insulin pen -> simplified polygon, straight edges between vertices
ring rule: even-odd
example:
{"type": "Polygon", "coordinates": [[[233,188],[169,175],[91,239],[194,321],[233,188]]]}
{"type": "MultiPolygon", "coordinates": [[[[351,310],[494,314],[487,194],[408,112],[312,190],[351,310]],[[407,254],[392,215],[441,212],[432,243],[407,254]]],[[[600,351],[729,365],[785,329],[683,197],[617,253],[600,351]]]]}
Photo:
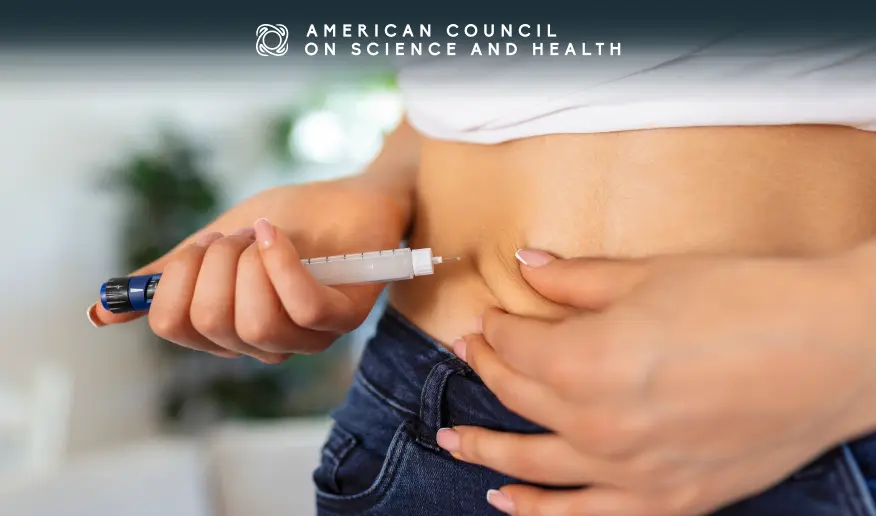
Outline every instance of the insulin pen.
{"type": "MultiPolygon", "coordinates": [[[[434,265],[443,263],[445,259],[441,257],[434,257],[430,248],[417,249],[402,248],[380,251],[304,259],[300,261],[312,276],[320,283],[326,285],[335,285],[380,282],[388,282],[411,279],[416,276],[431,275],[434,271],[434,265]]],[[[148,311],[162,274],[150,274],[138,276],[113,278],[102,285],[100,291],[100,299],[104,308],[113,313],[148,311]]],[[[460,260],[456,257],[451,259],[460,260]]]]}

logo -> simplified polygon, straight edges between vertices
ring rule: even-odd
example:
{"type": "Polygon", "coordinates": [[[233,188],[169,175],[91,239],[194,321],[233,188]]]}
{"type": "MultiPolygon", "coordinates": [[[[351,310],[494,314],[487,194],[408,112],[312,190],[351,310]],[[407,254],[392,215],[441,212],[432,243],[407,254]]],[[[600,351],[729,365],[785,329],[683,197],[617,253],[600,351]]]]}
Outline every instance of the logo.
{"type": "Polygon", "coordinates": [[[281,24],[263,24],[258,26],[257,33],[256,52],[261,56],[282,56],[286,54],[288,50],[288,38],[289,32],[286,26],[281,24]]]}

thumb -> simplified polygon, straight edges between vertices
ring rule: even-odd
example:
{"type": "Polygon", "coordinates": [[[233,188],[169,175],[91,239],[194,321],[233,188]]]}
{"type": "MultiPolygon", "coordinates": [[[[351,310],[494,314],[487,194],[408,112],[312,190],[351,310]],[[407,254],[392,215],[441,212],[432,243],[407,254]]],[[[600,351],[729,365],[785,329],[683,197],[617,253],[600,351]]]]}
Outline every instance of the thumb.
{"type": "MultiPolygon", "coordinates": [[[[147,312],[133,312],[117,314],[111,312],[103,307],[102,303],[99,300],[88,308],[87,315],[89,322],[96,327],[125,323],[140,318],[147,314],[147,312]]],[[[199,239],[210,237],[216,233],[206,230],[195,234],[187,238],[166,254],[151,263],[140,268],[129,274],[129,276],[143,275],[161,273],[166,265],[183,248],[199,239]]]]}
{"type": "Polygon", "coordinates": [[[520,263],[523,276],[532,288],[547,299],[562,304],[578,308],[596,310],[602,309],[612,304],[630,292],[648,276],[650,261],[639,259],[619,260],[611,259],[589,258],[558,259],[546,252],[532,249],[521,249],[514,255],[520,263]]]}

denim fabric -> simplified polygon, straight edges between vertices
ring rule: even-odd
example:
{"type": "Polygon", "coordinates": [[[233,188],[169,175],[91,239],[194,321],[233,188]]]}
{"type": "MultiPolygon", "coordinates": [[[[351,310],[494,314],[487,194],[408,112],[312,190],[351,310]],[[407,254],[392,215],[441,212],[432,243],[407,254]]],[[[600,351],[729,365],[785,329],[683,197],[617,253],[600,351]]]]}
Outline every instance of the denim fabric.
{"type": "MultiPolygon", "coordinates": [[[[364,350],[361,363],[344,403],[331,414],[336,422],[322,451],[321,464],[314,473],[319,516],[350,515],[415,516],[501,515],[485,502],[487,490],[518,481],[487,469],[455,460],[437,446],[434,435],[442,427],[465,424],[521,433],[540,433],[546,430],[506,410],[466,364],[441,347],[389,307],[379,323],[377,331],[364,350]]],[[[876,435],[829,452],[781,484],[761,494],[720,511],[719,516],[761,515],[826,516],[876,516],[873,498],[876,488],[876,435]]]]}

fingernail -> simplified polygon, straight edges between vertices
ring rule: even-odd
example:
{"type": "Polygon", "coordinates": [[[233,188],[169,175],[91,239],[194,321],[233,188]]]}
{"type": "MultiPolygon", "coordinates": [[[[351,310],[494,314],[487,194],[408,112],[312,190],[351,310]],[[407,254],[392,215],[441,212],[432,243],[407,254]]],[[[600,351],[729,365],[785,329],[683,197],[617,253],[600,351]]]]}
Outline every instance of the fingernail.
{"type": "Polygon", "coordinates": [[[458,432],[451,428],[440,428],[436,435],[436,440],[438,445],[445,450],[452,453],[457,452],[460,448],[460,444],[461,440],[458,432]]]}
{"type": "Polygon", "coordinates": [[[241,228],[235,231],[232,235],[236,236],[240,236],[252,239],[255,238],[255,229],[246,227],[245,228],[241,228]]]}
{"type": "Polygon", "coordinates": [[[525,265],[531,267],[540,267],[554,260],[555,258],[549,254],[542,251],[530,249],[519,249],[515,254],[516,259],[525,265]]]}
{"type": "Polygon", "coordinates": [[[96,314],[97,304],[95,303],[88,308],[87,312],[87,316],[90,323],[93,327],[98,328],[105,325],[97,319],[96,314]]]}
{"type": "Polygon", "coordinates": [[[202,235],[197,241],[196,244],[200,246],[205,247],[210,245],[217,240],[223,236],[223,234],[218,232],[213,232],[202,235]]]}
{"type": "Polygon", "coordinates": [[[259,241],[259,245],[264,249],[268,248],[274,243],[275,237],[274,229],[271,223],[265,218],[260,218],[254,224],[254,231],[256,239],[259,241]]]}
{"type": "Polygon", "coordinates": [[[495,508],[507,514],[513,514],[515,507],[511,499],[498,490],[492,489],[487,492],[487,501],[495,508]]]}
{"type": "Polygon", "coordinates": [[[466,348],[467,344],[465,340],[460,338],[451,343],[451,348],[456,355],[462,360],[465,361],[466,359],[466,348]]]}

